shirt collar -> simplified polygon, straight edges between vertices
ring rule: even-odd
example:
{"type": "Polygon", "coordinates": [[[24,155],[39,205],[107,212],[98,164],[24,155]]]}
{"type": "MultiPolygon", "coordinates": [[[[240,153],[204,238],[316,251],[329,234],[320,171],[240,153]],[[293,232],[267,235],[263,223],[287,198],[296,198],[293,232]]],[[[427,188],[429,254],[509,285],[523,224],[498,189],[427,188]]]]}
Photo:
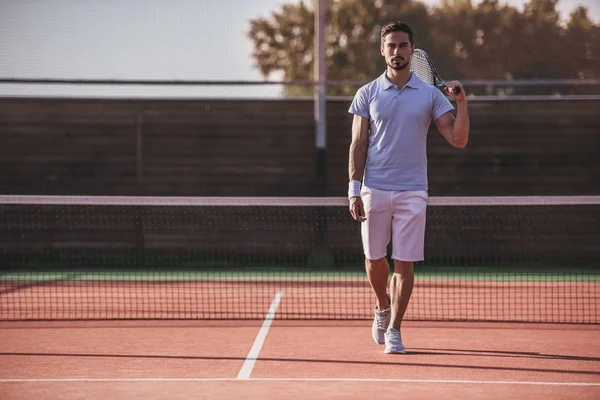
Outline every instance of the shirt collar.
{"type": "MultiPolygon", "coordinates": [[[[381,90],[385,91],[395,86],[392,82],[390,82],[386,76],[386,72],[384,72],[379,78],[381,90]]],[[[413,71],[409,80],[404,86],[409,87],[413,89],[418,89],[419,87],[419,79],[413,71]]]]}

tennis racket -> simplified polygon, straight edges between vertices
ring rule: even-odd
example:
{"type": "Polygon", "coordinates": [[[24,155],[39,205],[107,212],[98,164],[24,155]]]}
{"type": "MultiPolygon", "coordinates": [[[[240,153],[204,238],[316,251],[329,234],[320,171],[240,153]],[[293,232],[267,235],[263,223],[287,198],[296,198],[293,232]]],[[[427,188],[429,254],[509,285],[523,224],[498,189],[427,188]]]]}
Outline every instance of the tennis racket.
{"type": "MultiPolygon", "coordinates": [[[[421,49],[415,49],[411,62],[411,71],[415,73],[418,77],[427,83],[440,89],[445,91],[446,87],[446,82],[441,78],[427,53],[421,49]]],[[[461,92],[460,87],[455,87],[452,92],[457,95],[461,92]]]]}

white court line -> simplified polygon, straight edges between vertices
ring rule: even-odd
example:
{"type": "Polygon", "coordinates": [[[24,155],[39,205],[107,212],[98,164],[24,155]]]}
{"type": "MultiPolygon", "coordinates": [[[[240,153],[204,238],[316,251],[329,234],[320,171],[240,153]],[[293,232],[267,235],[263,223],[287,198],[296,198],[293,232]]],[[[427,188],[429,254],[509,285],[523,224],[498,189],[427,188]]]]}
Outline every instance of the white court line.
{"type": "Polygon", "coordinates": [[[279,305],[283,292],[277,292],[274,297],[269,309],[252,347],[249,352],[244,363],[241,368],[236,379],[248,379],[250,376],[267,335],[273,319],[274,319],[276,311],[279,305]]]}
{"type": "MultiPolygon", "coordinates": [[[[574,382],[520,381],[469,380],[401,379],[394,379],[376,378],[372,379],[364,378],[248,378],[244,381],[261,382],[319,382],[372,383],[398,383],[439,384],[475,384],[498,385],[528,385],[551,386],[589,386],[600,387],[600,383],[574,382]]],[[[46,383],[50,382],[54,383],[67,382],[234,382],[240,380],[237,378],[41,378],[37,379],[34,378],[30,379],[0,379],[0,383],[46,383]]]]}

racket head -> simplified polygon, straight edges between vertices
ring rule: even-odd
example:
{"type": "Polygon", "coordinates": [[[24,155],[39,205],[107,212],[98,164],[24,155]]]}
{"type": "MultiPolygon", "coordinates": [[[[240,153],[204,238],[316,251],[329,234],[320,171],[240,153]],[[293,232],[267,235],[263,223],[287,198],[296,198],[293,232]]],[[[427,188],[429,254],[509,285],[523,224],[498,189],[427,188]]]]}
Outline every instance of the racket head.
{"type": "MultiPolygon", "coordinates": [[[[415,49],[411,60],[410,69],[421,79],[427,83],[440,89],[446,92],[446,82],[441,78],[429,56],[423,49],[415,49]]],[[[453,89],[453,94],[458,94],[462,91],[458,86],[453,89]]]]}

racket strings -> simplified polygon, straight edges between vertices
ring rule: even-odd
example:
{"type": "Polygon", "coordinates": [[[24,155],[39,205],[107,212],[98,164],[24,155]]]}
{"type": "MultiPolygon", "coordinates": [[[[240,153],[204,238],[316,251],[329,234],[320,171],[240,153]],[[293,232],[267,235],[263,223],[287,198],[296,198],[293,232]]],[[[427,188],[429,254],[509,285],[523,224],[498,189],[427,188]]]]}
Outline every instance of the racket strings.
{"type": "Polygon", "coordinates": [[[435,86],[436,80],[434,73],[427,59],[419,52],[415,52],[412,58],[411,65],[411,70],[421,79],[427,83],[431,85],[435,86]]]}

